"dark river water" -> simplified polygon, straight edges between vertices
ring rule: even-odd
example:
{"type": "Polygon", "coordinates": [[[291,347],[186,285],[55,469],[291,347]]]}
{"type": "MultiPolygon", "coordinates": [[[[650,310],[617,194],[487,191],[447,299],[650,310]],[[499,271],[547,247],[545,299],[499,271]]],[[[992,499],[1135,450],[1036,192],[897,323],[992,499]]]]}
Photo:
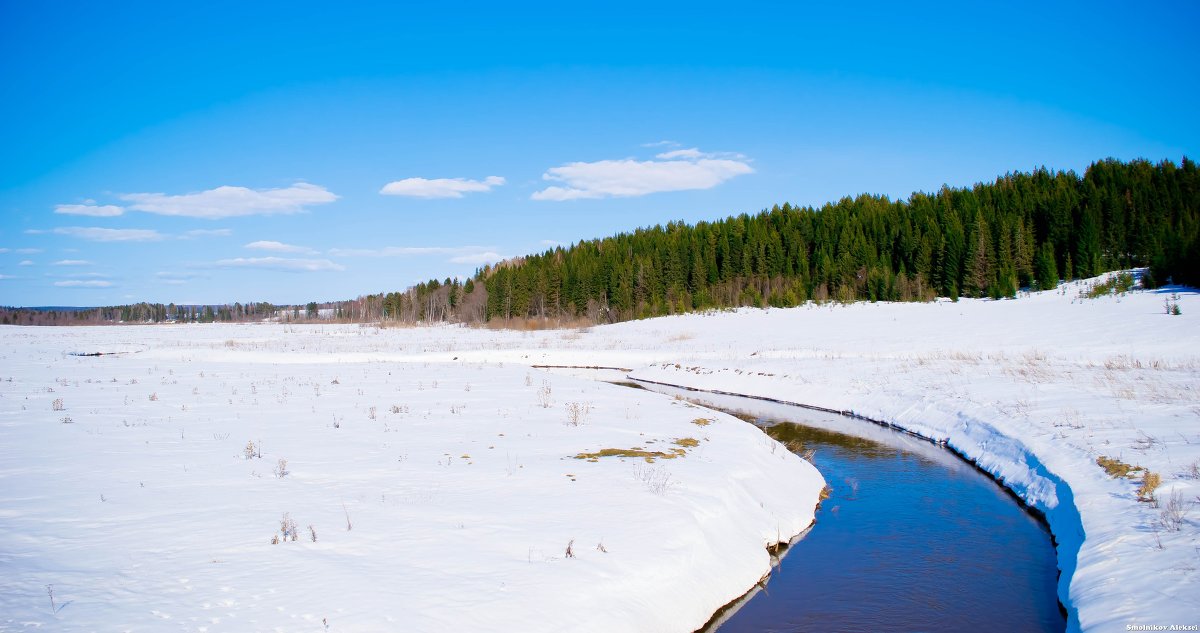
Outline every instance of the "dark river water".
{"type": "Polygon", "coordinates": [[[797,450],[815,450],[813,461],[833,492],[820,506],[813,529],[792,545],[766,585],[724,615],[708,630],[722,633],[788,631],[1064,631],[1066,623],[1056,599],[1057,565],[1049,531],[995,482],[941,446],[861,420],[743,398],[687,392],[647,386],[732,412],[759,425],[769,434],[797,450]]]}

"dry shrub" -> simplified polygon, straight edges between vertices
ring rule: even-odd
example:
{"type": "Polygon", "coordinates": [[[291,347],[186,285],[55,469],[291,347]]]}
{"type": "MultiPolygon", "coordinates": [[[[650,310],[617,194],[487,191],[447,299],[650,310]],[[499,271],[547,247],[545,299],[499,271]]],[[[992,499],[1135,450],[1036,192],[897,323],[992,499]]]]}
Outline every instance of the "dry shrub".
{"type": "Polygon", "coordinates": [[[290,540],[295,542],[298,538],[297,524],[294,519],[290,517],[290,513],[284,512],[281,518],[280,525],[280,531],[282,535],[282,540],[285,541],[290,540]]]}
{"type": "Polygon", "coordinates": [[[572,426],[579,426],[586,422],[588,416],[591,410],[590,403],[571,402],[566,404],[568,416],[568,424],[572,426]]]}
{"type": "Polygon", "coordinates": [[[1157,500],[1154,495],[1154,491],[1161,483],[1161,476],[1147,470],[1143,476],[1142,482],[1137,491],[1139,501],[1145,501],[1152,502],[1157,500]]]}

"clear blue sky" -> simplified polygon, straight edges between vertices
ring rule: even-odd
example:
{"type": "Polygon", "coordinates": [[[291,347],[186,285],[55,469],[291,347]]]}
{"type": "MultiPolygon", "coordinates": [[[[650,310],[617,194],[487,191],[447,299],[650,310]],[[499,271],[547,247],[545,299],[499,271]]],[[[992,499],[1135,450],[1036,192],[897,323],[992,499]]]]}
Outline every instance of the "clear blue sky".
{"type": "Polygon", "coordinates": [[[1199,3],[887,3],[813,7],[800,3],[482,3],[451,2],[341,7],[331,2],[194,2],[53,3],[0,1],[0,305],[102,305],[142,301],[189,303],[325,301],[405,288],[417,280],[470,275],[481,263],[672,220],[710,220],[786,202],[813,205],[864,192],[904,197],[914,191],[965,185],[1040,166],[1081,171],[1100,157],[1173,159],[1200,154],[1199,3]]]}

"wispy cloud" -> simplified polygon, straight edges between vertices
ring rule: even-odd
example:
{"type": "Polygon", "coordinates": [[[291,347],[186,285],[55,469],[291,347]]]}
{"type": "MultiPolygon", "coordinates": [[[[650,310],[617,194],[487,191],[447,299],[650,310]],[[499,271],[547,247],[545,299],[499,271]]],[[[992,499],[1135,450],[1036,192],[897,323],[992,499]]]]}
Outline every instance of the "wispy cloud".
{"type": "Polygon", "coordinates": [[[647,148],[664,147],[678,147],[680,143],[670,140],[660,140],[660,141],[644,143],[640,146],[647,148]]]}
{"type": "Polygon", "coordinates": [[[106,288],[114,286],[112,282],[104,280],[66,280],[54,282],[54,286],[66,288],[106,288]]]}
{"type": "Polygon", "coordinates": [[[86,260],[68,259],[59,260],[52,263],[53,266],[88,266],[92,265],[92,262],[86,260]]]}
{"type": "Polygon", "coordinates": [[[17,279],[18,277],[10,275],[2,274],[0,274],[0,280],[4,280],[17,279]]]}
{"type": "Polygon", "coordinates": [[[169,285],[183,285],[187,283],[198,276],[194,273],[165,271],[155,273],[155,277],[158,282],[169,285]]]}
{"type": "Polygon", "coordinates": [[[656,158],[664,160],[689,159],[697,159],[711,157],[713,156],[702,152],[696,148],[687,148],[674,150],[657,154],[656,158]]]}
{"type": "Polygon", "coordinates": [[[256,190],[237,186],[221,186],[213,189],[185,194],[171,195],[160,193],[129,193],[118,196],[129,204],[128,209],[163,215],[211,219],[256,215],[298,213],[304,211],[306,207],[333,202],[339,197],[321,186],[300,182],[286,188],[256,190]]]}
{"type": "Polygon", "coordinates": [[[71,236],[92,241],[108,242],[117,241],[156,241],[164,239],[164,235],[154,230],[144,229],[113,229],[97,227],[60,227],[50,230],[54,234],[71,236]]]}
{"type": "Polygon", "coordinates": [[[490,176],[481,181],[458,178],[446,178],[428,179],[416,177],[391,182],[387,184],[380,190],[379,194],[424,198],[462,198],[464,193],[489,192],[493,187],[505,185],[506,181],[504,177],[490,176]]]}
{"type": "Polygon", "coordinates": [[[449,262],[459,264],[475,264],[480,265],[493,263],[508,259],[508,257],[492,251],[468,254],[452,257],[449,262]]]}
{"type": "Polygon", "coordinates": [[[488,250],[488,247],[476,246],[448,247],[402,247],[390,246],[376,249],[342,249],[336,248],[326,251],[328,255],[336,257],[399,257],[442,254],[447,255],[464,255],[488,250]]]}
{"type": "Polygon", "coordinates": [[[13,252],[20,254],[38,254],[43,252],[43,249],[33,248],[18,248],[13,252]]]}
{"type": "Polygon", "coordinates": [[[124,213],[124,208],[114,205],[76,204],[60,204],[55,207],[55,214],[75,215],[97,217],[110,217],[119,216],[124,213]]]}
{"type": "Polygon", "coordinates": [[[316,250],[307,247],[288,244],[271,240],[260,240],[243,245],[244,248],[277,252],[292,253],[299,253],[312,255],[317,254],[316,250]]]}
{"type": "Polygon", "coordinates": [[[208,237],[220,237],[232,235],[232,230],[227,228],[223,228],[221,229],[200,229],[190,230],[179,237],[182,239],[186,239],[208,237]]]}
{"type": "Polygon", "coordinates": [[[23,260],[17,264],[19,265],[17,266],[32,266],[36,263],[31,260],[23,260]]]}
{"type": "Polygon", "coordinates": [[[551,186],[532,194],[531,199],[555,201],[617,197],[632,197],[661,192],[709,189],[739,175],[749,174],[754,171],[742,155],[705,153],[693,148],[669,151],[657,155],[655,160],[640,161],[633,159],[604,160],[593,162],[576,162],[549,169],[543,175],[544,180],[563,183],[564,186],[551,186]]]}
{"type": "Polygon", "coordinates": [[[280,271],[295,272],[340,271],[345,270],[345,267],[326,259],[310,259],[272,257],[248,258],[236,258],[219,260],[213,264],[221,268],[256,268],[280,271]]]}

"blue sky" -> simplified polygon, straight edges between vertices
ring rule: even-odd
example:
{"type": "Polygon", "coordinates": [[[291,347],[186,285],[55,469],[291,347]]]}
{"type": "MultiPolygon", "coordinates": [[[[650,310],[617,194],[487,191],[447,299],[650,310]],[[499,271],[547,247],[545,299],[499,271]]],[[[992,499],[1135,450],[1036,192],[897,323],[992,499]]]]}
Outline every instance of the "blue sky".
{"type": "Polygon", "coordinates": [[[1093,160],[1198,156],[1200,72],[1194,62],[1200,3],[886,3],[812,7],[799,3],[434,3],[337,7],[332,3],[30,3],[0,2],[0,305],[103,305],[142,301],[201,303],[331,300],[405,288],[418,280],[470,275],[482,263],[673,220],[710,220],[786,202],[814,205],[863,192],[905,197],[913,191],[962,186],[1042,165],[1081,171],[1093,160]]]}

